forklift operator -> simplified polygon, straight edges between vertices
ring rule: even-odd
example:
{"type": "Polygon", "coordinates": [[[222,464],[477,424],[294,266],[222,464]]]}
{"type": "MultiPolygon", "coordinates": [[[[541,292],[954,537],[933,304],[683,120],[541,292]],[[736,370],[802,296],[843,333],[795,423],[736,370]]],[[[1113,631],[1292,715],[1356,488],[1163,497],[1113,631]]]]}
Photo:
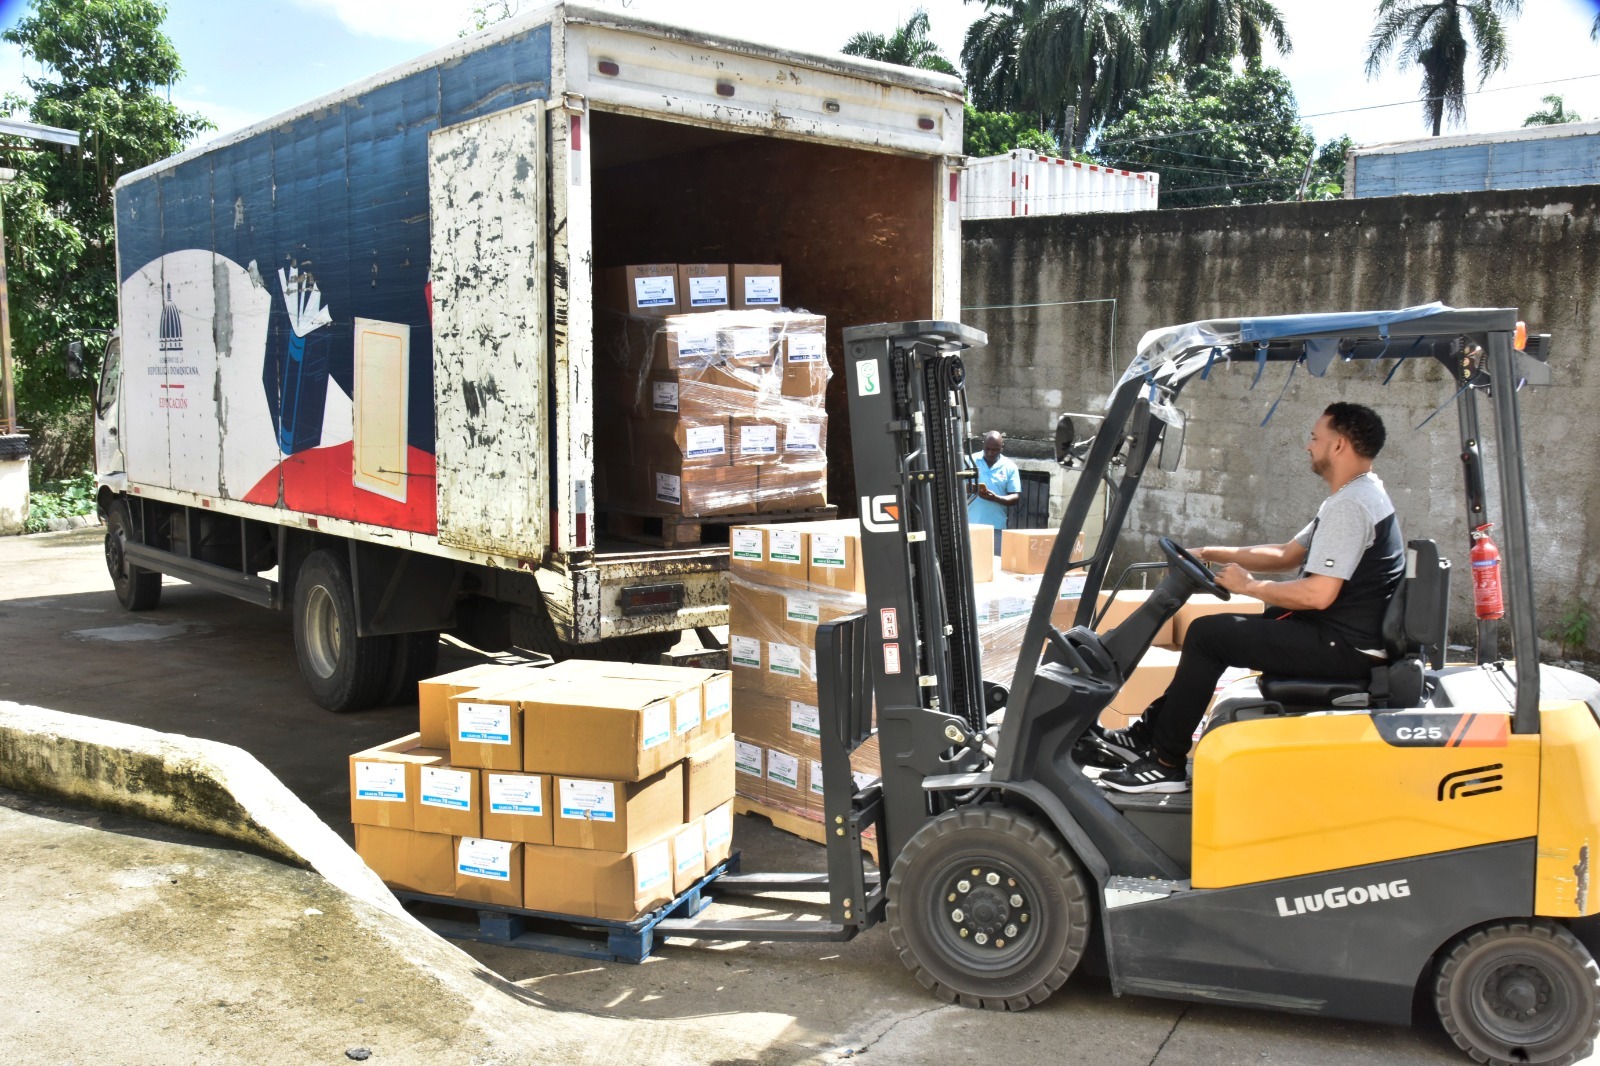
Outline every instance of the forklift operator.
{"type": "Polygon", "coordinates": [[[1404,572],[1405,548],[1394,507],[1371,465],[1386,441],[1383,423],[1373,409],[1339,401],[1328,406],[1313,428],[1307,445],[1312,471],[1326,482],[1330,492],[1311,522],[1286,544],[1198,548],[1192,553],[1205,562],[1225,564],[1216,577],[1224,589],[1264,600],[1268,609],[1261,615],[1222,614],[1197,619],[1189,627],[1175,675],[1167,690],[1126,728],[1100,733],[1107,746],[1128,765],[1102,774],[1100,783],[1124,792],[1181,792],[1188,789],[1185,767],[1194,732],[1212,699],[1217,681],[1229,666],[1309,677],[1366,679],[1385,659],[1381,620],[1404,572]],[[1251,573],[1295,570],[1300,574],[1292,580],[1261,580],[1251,573]]]}

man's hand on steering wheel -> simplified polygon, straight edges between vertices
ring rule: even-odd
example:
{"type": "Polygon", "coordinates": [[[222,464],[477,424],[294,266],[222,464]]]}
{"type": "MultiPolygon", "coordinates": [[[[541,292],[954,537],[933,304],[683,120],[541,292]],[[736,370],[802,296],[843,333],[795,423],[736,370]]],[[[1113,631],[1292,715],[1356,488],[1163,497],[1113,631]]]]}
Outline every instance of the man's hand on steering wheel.
{"type": "Polygon", "coordinates": [[[1215,573],[1215,579],[1218,584],[1232,593],[1245,594],[1248,589],[1249,583],[1254,580],[1250,572],[1237,564],[1229,563],[1215,573]]]}
{"type": "Polygon", "coordinates": [[[1186,576],[1193,585],[1225,600],[1231,598],[1231,590],[1223,584],[1218,579],[1199,559],[1169,538],[1163,537],[1158,539],[1158,545],[1167,559],[1168,566],[1186,576]]]}

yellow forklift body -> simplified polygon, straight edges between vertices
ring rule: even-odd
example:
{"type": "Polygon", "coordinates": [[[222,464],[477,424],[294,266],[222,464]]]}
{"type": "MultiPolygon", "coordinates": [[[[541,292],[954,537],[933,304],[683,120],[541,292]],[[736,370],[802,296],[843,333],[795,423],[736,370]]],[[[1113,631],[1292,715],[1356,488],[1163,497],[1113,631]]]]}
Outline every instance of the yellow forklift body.
{"type": "Polygon", "coordinates": [[[1539,736],[1511,734],[1508,713],[1404,712],[1388,715],[1382,732],[1368,711],[1265,718],[1226,725],[1204,736],[1194,762],[1192,885],[1213,890],[1535,837],[1542,803],[1539,736]]]}
{"type": "Polygon", "coordinates": [[[1541,767],[1535,910],[1537,915],[1566,918],[1587,916],[1600,912],[1600,903],[1592,887],[1596,845],[1600,843],[1600,727],[1588,705],[1580,701],[1541,702],[1541,767]]]}

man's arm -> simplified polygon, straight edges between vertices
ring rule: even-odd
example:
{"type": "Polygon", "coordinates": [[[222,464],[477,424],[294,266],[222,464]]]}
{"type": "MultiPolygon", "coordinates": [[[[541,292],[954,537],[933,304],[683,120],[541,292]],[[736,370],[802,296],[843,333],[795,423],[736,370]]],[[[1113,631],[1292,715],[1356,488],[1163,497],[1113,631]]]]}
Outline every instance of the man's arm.
{"type": "Polygon", "coordinates": [[[1312,574],[1301,578],[1285,581],[1260,580],[1237,564],[1228,564],[1216,575],[1219,584],[1231,592],[1254,597],[1272,606],[1290,610],[1323,610],[1331,606],[1341,590],[1345,579],[1319,574],[1312,574]]]}
{"type": "Polygon", "coordinates": [[[1013,465],[997,477],[997,485],[1003,491],[997,492],[980,483],[978,489],[978,496],[1007,508],[1014,506],[1020,500],[1020,475],[1013,465]]]}
{"type": "Polygon", "coordinates": [[[1308,550],[1295,539],[1283,544],[1273,545],[1266,544],[1242,547],[1210,546],[1193,549],[1191,553],[1204,562],[1234,564],[1248,571],[1263,573],[1285,572],[1302,566],[1308,550]]]}

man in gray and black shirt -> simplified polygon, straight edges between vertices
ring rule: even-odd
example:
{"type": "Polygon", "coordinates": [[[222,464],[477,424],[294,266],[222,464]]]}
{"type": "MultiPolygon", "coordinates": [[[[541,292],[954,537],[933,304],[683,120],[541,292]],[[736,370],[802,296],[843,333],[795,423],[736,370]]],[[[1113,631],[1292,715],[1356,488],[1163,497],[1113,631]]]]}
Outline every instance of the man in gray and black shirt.
{"type": "Polygon", "coordinates": [[[1368,407],[1343,402],[1330,405],[1314,426],[1307,446],[1312,469],[1331,489],[1314,519],[1291,540],[1279,545],[1198,548],[1193,554],[1206,562],[1227,564],[1215,576],[1224,589],[1264,600],[1268,609],[1261,615],[1217,615],[1199,619],[1190,625],[1173,682],[1139,719],[1126,728],[1101,734],[1109,746],[1131,764],[1100,776],[1105,786],[1128,792],[1180,792],[1186,789],[1185,765],[1193,733],[1208,706],[1220,675],[1231,666],[1310,677],[1366,679],[1385,659],[1381,620],[1404,572],[1405,546],[1394,507],[1371,466],[1387,437],[1380,417],[1368,407]],[[1282,581],[1256,579],[1251,572],[1283,572],[1299,568],[1299,577],[1282,581]]]}

